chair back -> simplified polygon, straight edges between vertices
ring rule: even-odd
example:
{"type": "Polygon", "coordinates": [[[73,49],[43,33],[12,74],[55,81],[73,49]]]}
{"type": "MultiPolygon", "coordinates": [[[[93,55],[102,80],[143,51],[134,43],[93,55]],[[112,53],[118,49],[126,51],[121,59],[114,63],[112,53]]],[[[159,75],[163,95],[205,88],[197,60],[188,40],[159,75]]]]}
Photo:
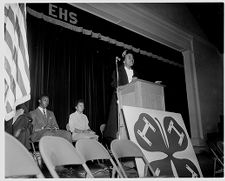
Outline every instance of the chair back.
{"type": "Polygon", "coordinates": [[[76,146],[77,149],[80,154],[82,154],[82,155],[85,160],[85,161],[96,160],[101,160],[103,159],[110,160],[110,161],[113,166],[113,171],[118,173],[119,177],[123,177],[121,173],[113,160],[109,153],[103,145],[97,141],[93,139],[81,139],[77,141],[76,146]]]}
{"type": "Polygon", "coordinates": [[[133,142],[129,140],[120,140],[116,139],[111,142],[111,150],[114,154],[115,156],[116,154],[117,158],[128,157],[142,157],[144,156],[143,153],[137,145],[133,142]]]}
{"type": "Polygon", "coordinates": [[[41,171],[31,155],[27,149],[15,138],[14,137],[7,133],[5,133],[5,177],[16,177],[31,176],[36,175],[36,177],[44,178],[44,177],[41,171]]]}
{"type": "Polygon", "coordinates": [[[150,170],[152,175],[155,176],[155,174],[152,168],[148,162],[148,161],[141,150],[135,143],[130,140],[120,140],[116,139],[111,142],[111,151],[118,165],[121,170],[121,171],[126,178],[128,177],[124,170],[122,165],[120,161],[119,160],[120,158],[131,157],[137,158],[141,158],[145,164],[145,176],[147,176],[147,169],[149,169],[150,170]]]}
{"type": "Polygon", "coordinates": [[[87,172],[90,177],[93,177],[90,172],[90,171],[87,167],[83,158],[77,151],[75,147],[69,142],[65,139],[60,137],[52,136],[43,136],[40,140],[39,145],[39,149],[42,157],[53,178],[57,178],[59,177],[55,169],[56,166],[66,165],[75,164],[82,165],[87,172]]]}
{"type": "Polygon", "coordinates": [[[77,149],[79,153],[81,153],[85,160],[86,161],[100,159],[111,159],[111,157],[110,155],[103,145],[97,141],[93,139],[81,139],[77,141],[76,146],[77,149]]]}

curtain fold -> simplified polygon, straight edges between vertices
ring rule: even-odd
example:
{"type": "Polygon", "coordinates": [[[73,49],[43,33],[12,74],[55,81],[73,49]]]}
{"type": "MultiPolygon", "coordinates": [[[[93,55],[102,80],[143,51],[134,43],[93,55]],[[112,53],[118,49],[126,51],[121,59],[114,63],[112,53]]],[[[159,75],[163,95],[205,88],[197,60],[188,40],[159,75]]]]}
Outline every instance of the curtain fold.
{"type": "Polygon", "coordinates": [[[50,99],[49,109],[54,111],[58,123],[60,128],[65,129],[69,116],[75,109],[75,100],[81,98],[85,100],[85,113],[89,119],[90,125],[93,130],[98,131],[100,124],[107,121],[108,107],[112,91],[110,87],[111,78],[111,74],[114,68],[113,59],[116,49],[102,42],[100,43],[93,39],[71,31],[58,26],[53,25],[28,15],[28,39],[30,59],[31,85],[31,93],[30,110],[35,109],[38,105],[38,99],[41,94],[44,93],[48,94],[50,99]]]}

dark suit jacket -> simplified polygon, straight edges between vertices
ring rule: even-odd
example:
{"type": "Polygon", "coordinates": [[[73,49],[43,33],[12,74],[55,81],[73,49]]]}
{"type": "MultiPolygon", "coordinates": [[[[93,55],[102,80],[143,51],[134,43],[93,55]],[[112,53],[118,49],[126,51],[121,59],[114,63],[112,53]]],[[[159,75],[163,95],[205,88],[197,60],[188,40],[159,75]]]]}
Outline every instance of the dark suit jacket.
{"type": "MultiPolygon", "coordinates": [[[[115,139],[118,129],[118,113],[117,102],[117,98],[116,91],[117,90],[114,90],[111,101],[109,115],[105,130],[103,134],[104,137],[108,139],[115,139]]],[[[119,86],[121,86],[125,85],[129,83],[127,74],[126,73],[126,69],[125,71],[124,65],[123,65],[118,68],[119,78],[119,86]]],[[[116,75],[116,71],[114,71],[112,76],[113,80],[111,84],[111,86],[115,88],[116,89],[117,83],[116,75]]],[[[137,77],[137,73],[134,71],[133,77],[137,77]]]]}
{"type": "Polygon", "coordinates": [[[41,138],[43,136],[58,136],[64,138],[70,142],[72,143],[72,139],[71,134],[69,131],[64,130],[60,130],[56,121],[56,119],[53,112],[48,110],[47,111],[47,117],[41,112],[39,108],[35,109],[35,110],[30,112],[30,114],[33,120],[33,133],[31,136],[31,140],[34,142],[38,142],[41,138]],[[57,130],[53,128],[58,128],[57,130]]]}
{"type": "Polygon", "coordinates": [[[29,150],[31,148],[30,145],[30,137],[32,133],[32,125],[31,121],[32,123],[31,117],[27,114],[23,114],[19,116],[16,120],[13,125],[13,134],[25,147],[29,150]]]}
{"type": "MultiPolygon", "coordinates": [[[[119,66],[118,70],[119,78],[119,86],[121,86],[125,85],[129,83],[127,74],[126,73],[126,69],[125,71],[124,65],[120,65],[122,66],[119,66]]],[[[112,87],[116,88],[117,85],[116,72],[115,70],[112,75],[112,78],[113,80],[111,84],[112,87]]],[[[137,77],[137,73],[134,69],[133,71],[134,73],[133,77],[137,77]]]]}
{"type": "Polygon", "coordinates": [[[55,128],[53,127],[59,128],[57,123],[56,120],[54,113],[51,111],[47,110],[47,119],[40,110],[39,108],[36,109],[30,112],[30,114],[33,120],[32,125],[33,123],[33,130],[34,132],[39,130],[43,128],[41,127],[46,127],[55,128]]]}

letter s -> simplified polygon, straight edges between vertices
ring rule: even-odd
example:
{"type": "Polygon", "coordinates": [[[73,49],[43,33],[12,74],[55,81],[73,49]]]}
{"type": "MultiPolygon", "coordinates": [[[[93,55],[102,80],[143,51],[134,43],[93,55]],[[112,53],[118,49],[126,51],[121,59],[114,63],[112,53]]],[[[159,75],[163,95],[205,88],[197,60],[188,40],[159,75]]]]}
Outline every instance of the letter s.
{"type": "Polygon", "coordinates": [[[78,16],[74,13],[73,12],[69,12],[70,21],[69,22],[73,24],[77,24],[78,21],[76,17],[78,16]]]}

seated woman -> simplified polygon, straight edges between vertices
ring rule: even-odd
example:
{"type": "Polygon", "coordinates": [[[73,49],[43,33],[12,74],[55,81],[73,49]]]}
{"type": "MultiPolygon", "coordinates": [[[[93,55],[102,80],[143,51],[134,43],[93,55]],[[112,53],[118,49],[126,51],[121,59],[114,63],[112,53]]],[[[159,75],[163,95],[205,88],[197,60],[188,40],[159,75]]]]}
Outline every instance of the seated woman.
{"type": "Polygon", "coordinates": [[[79,139],[85,138],[96,139],[97,141],[98,137],[95,133],[95,132],[91,130],[89,126],[89,122],[87,117],[84,113],[83,115],[84,105],[84,101],[82,100],[78,100],[75,105],[75,107],[76,111],[74,113],[70,114],[69,121],[69,128],[72,133],[72,140],[75,141],[79,139]]]}

